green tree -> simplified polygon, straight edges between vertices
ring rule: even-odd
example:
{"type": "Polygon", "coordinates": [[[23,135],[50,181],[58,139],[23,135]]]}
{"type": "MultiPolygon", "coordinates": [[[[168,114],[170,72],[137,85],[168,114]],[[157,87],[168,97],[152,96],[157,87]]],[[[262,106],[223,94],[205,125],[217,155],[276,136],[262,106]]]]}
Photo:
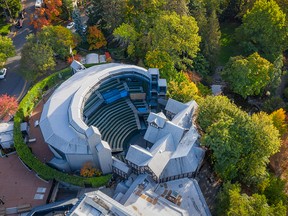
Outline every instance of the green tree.
{"type": "Polygon", "coordinates": [[[151,39],[151,49],[153,50],[157,48],[162,51],[168,52],[174,61],[176,66],[180,69],[186,69],[187,64],[192,66],[193,61],[192,60],[196,55],[199,50],[199,45],[201,38],[198,34],[198,28],[196,20],[191,16],[179,16],[175,12],[168,14],[161,14],[155,22],[155,27],[150,31],[151,39]]]}
{"type": "Polygon", "coordinates": [[[1,36],[0,34],[0,66],[3,66],[5,63],[7,59],[7,58],[11,57],[15,55],[15,48],[13,44],[13,41],[9,38],[5,36],[1,36]]]}
{"type": "Polygon", "coordinates": [[[52,48],[48,45],[43,44],[39,43],[36,42],[36,38],[33,36],[28,36],[27,41],[23,47],[21,51],[21,57],[20,64],[21,72],[26,79],[32,81],[33,81],[39,77],[45,72],[49,69],[54,69],[54,68],[56,64],[54,58],[54,54],[52,48]]]}
{"type": "Polygon", "coordinates": [[[268,84],[270,83],[274,76],[274,68],[272,64],[268,61],[260,56],[258,53],[254,53],[246,58],[241,56],[231,57],[227,64],[226,64],[222,73],[222,77],[227,81],[230,87],[235,93],[240,94],[244,99],[248,96],[255,95],[259,95],[268,84]]]}
{"type": "Polygon", "coordinates": [[[256,193],[249,196],[245,193],[241,193],[241,189],[239,184],[225,183],[217,197],[218,204],[217,207],[217,215],[244,216],[265,216],[269,215],[286,216],[286,207],[280,202],[275,205],[268,205],[265,195],[261,195],[256,193]]]}
{"type": "Polygon", "coordinates": [[[1,0],[0,3],[0,9],[1,7],[4,11],[5,16],[6,14],[6,18],[11,17],[9,18],[15,19],[19,16],[18,15],[22,8],[21,1],[17,0],[1,0]]]}
{"type": "Polygon", "coordinates": [[[70,48],[75,48],[76,44],[76,39],[72,32],[68,29],[62,26],[45,26],[37,35],[38,43],[51,47],[55,55],[56,53],[62,59],[66,59],[70,54],[70,48]]]}
{"type": "Polygon", "coordinates": [[[243,24],[237,29],[236,34],[238,40],[246,52],[249,53],[258,52],[262,55],[267,59],[272,62],[285,50],[287,49],[288,29],[286,23],[285,15],[277,4],[274,0],[257,0],[254,5],[252,9],[247,11],[243,18],[243,24]]]}
{"type": "Polygon", "coordinates": [[[174,77],[176,77],[175,76],[177,72],[174,67],[174,63],[172,59],[168,53],[164,51],[154,50],[152,51],[148,51],[146,54],[145,61],[145,65],[150,68],[158,68],[160,72],[161,77],[167,79],[168,81],[174,77]]]}
{"type": "Polygon", "coordinates": [[[263,113],[258,114],[251,117],[246,113],[238,108],[225,97],[221,96],[213,97],[207,96],[205,100],[200,101],[199,105],[200,109],[198,119],[201,128],[206,132],[202,139],[202,144],[208,147],[212,150],[212,158],[214,162],[214,166],[215,170],[223,180],[237,180],[250,185],[258,182],[266,176],[266,166],[269,161],[269,157],[274,154],[279,150],[280,146],[279,132],[274,126],[272,120],[267,114],[263,113]]]}

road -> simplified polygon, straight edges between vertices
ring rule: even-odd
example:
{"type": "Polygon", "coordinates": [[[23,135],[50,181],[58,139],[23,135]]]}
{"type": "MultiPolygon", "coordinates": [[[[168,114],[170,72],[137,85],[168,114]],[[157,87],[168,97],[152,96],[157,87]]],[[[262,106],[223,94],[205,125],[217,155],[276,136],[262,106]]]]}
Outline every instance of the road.
{"type": "Polygon", "coordinates": [[[34,8],[35,0],[26,0],[22,1],[23,7],[26,13],[22,29],[17,29],[13,26],[10,34],[9,35],[12,39],[14,45],[16,49],[16,56],[8,59],[6,63],[7,73],[6,78],[0,81],[0,95],[5,94],[12,96],[14,96],[20,101],[27,91],[30,84],[20,75],[19,70],[19,65],[21,57],[21,50],[26,41],[26,37],[29,33],[33,32],[33,28],[29,22],[29,17],[32,12],[33,14],[34,8]]]}

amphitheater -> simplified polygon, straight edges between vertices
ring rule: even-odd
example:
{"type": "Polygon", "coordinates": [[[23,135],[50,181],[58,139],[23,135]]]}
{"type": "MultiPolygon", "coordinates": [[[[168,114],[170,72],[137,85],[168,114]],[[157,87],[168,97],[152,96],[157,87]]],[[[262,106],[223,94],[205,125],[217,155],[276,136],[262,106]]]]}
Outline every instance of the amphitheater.
{"type": "Polygon", "coordinates": [[[105,173],[110,173],[112,169],[112,154],[127,150],[127,141],[136,134],[146,129],[149,112],[157,109],[159,98],[165,98],[166,94],[166,79],[160,79],[158,69],[145,69],[137,66],[111,63],[91,67],[87,69],[79,71],[57,88],[53,94],[45,104],[43,110],[40,121],[40,127],[45,140],[55,157],[48,163],[52,166],[60,170],[68,172],[78,170],[82,167],[85,162],[91,161],[105,173]]]}

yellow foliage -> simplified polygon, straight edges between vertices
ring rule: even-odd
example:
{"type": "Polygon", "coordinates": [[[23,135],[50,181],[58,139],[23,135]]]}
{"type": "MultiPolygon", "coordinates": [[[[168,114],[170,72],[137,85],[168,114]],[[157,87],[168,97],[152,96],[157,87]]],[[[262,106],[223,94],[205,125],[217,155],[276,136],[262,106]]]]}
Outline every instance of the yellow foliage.
{"type": "Polygon", "coordinates": [[[281,108],[277,110],[270,114],[270,116],[273,122],[273,124],[278,130],[281,135],[284,135],[285,134],[287,129],[286,118],[286,114],[285,110],[284,110],[281,108]]]}
{"type": "Polygon", "coordinates": [[[89,45],[89,50],[98,49],[102,47],[107,45],[107,42],[102,32],[96,27],[98,26],[92,26],[90,27],[89,27],[87,40],[90,46],[89,45]]]}
{"type": "Polygon", "coordinates": [[[94,167],[93,168],[92,162],[89,162],[89,161],[85,163],[84,164],[81,170],[80,171],[80,175],[84,177],[88,177],[99,176],[102,174],[99,170],[94,167]]]}

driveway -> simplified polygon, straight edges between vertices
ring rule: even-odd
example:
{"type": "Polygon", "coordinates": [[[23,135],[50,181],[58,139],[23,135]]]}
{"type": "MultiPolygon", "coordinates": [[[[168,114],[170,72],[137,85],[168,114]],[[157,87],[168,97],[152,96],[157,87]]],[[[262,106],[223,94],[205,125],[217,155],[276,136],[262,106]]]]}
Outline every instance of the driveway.
{"type": "Polygon", "coordinates": [[[22,3],[26,13],[22,29],[17,29],[13,26],[9,35],[10,39],[11,37],[14,45],[16,49],[16,56],[8,59],[6,63],[7,73],[6,78],[0,81],[0,95],[7,94],[11,96],[15,96],[20,101],[25,94],[28,89],[29,85],[24,78],[20,75],[19,70],[19,64],[21,57],[21,50],[26,41],[26,37],[28,34],[33,32],[33,28],[30,24],[29,18],[30,14],[34,12],[34,8],[35,0],[23,0],[22,3]]]}

